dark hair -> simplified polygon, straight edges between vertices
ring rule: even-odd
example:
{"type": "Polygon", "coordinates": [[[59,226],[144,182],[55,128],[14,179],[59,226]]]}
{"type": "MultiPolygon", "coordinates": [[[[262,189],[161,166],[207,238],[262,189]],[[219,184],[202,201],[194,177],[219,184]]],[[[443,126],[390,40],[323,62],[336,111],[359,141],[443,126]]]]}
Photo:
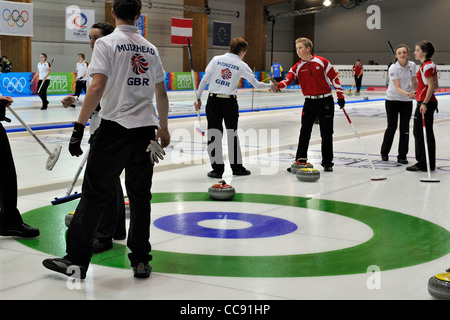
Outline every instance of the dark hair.
{"type": "Polygon", "coordinates": [[[113,3],[113,9],[115,16],[119,19],[124,21],[128,23],[133,23],[136,17],[136,16],[140,14],[142,8],[142,4],[141,0],[114,0],[113,3]]]}
{"type": "Polygon", "coordinates": [[[426,53],[426,57],[427,59],[431,59],[435,51],[435,49],[433,45],[430,41],[423,40],[416,43],[416,46],[419,46],[422,51],[426,53]]]}
{"type": "Polygon", "coordinates": [[[238,37],[233,39],[230,44],[229,52],[234,54],[238,55],[243,51],[247,51],[249,46],[247,42],[242,38],[238,37]]]}
{"type": "Polygon", "coordinates": [[[105,22],[100,22],[92,25],[91,29],[98,29],[101,31],[102,35],[102,36],[106,36],[110,34],[115,30],[114,26],[109,23],[105,22]]]}

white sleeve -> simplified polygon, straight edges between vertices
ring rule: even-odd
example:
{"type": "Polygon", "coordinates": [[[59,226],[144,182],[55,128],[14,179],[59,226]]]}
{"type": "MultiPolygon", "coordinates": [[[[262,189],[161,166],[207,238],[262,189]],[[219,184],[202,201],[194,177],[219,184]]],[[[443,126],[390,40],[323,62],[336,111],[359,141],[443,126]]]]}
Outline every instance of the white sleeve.
{"type": "Polygon", "coordinates": [[[397,69],[395,67],[395,63],[391,65],[389,69],[389,78],[393,80],[395,79],[399,79],[399,74],[398,76],[397,69]]]}
{"type": "Polygon", "coordinates": [[[200,99],[203,91],[208,83],[210,82],[212,75],[215,63],[214,61],[217,59],[213,58],[207,66],[205,70],[205,73],[201,81],[197,90],[197,98],[200,99]]]}
{"type": "Polygon", "coordinates": [[[246,78],[256,89],[268,89],[272,86],[271,85],[266,83],[260,82],[255,78],[255,75],[248,65],[244,62],[242,62],[241,66],[243,74],[242,73],[242,77],[246,78]]]}
{"type": "Polygon", "coordinates": [[[91,60],[90,71],[91,76],[97,73],[105,74],[108,78],[110,76],[113,69],[112,62],[110,55],[110,50],[108,50],[108,44],[98,39],[95,44],[91,60]]]}

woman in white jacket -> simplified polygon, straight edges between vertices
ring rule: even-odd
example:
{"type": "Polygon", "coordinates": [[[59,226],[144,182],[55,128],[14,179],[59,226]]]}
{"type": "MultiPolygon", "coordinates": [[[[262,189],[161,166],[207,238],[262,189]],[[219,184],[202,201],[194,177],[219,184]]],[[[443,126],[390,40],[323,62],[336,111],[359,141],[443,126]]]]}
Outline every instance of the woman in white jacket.
{"type": "Polygon", "coordinates": [[[50,83],[50,78],[49,78],[51,71],[51,65],[47,60],[47,56],[45,53],[41,53],[40,57],[40,61],[37,66],[37,70],[31,82],[38,78],[37,89],[37,93],[42,101],[42,105],[41,110],[46,110],[48,106],[49,102],[47,99],[47,90],[50,83]]]}
{"type": "Polygon", "coordinates": [[[416,64],[409,60],[410,51],[406,45],[400,44],[394,50],[395,56],[395,60],[389,69],[389,84],[386,93],[386,98],[385,105],[387,117],[387,126],[381,148],[381,157],[383,161],[388,161],[390,149],[391,149],[395,133],[397,129],[398,118],[400,117],[399,141],[397,162],[403,164],[408,164],[407,155],[409,148],[409,128],[415,94],[414,92],[417,85],[416,78],[416,64]]]}

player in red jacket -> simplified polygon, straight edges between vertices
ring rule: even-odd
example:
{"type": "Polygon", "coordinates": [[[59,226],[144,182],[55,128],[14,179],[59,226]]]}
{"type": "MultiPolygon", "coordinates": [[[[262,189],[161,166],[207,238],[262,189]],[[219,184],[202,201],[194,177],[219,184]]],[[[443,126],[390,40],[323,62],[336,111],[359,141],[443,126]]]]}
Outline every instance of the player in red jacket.
{"type": "Polygon", "coordinates": [[[359,59],[358,58],[352,68],[352,75],[354,78],[356,87],[356,91],[355,94],[359,95],[362,83],[363,71],[363,67],[359,59]]]}
{"type": "Polygon", "coordinates": [[[435,64],[431,59],[435,51],[433,44],[428,41],[421,41],[415,44],[415,50],[414,54],[416,59],[421,61],[421,65],[416,75],[417,81],[417,88],[416,92],[417,106],[414,115],[413,133],[415,138],[415,155],[417,163],[405,169],[409,171],[427,171],[427,166],[426,151],[423,132],[422,113],[424,117],[429,157],[430,170],[435,170],[436,162],[436,144],[433,127],[434,118],[434,114],[438,109],[438,102],[433,92],[438,88],[437,73],[437,69],[435,64]]]}
{"type": "Polygon", "coordinates": [[[300,135],[295,159],[300,162],[307,160],[307,153],[312,130],[316,118],[318,117],[322,141],[322,164],[324,171],[333,172],[333,137],[334,111],[334,102],[332,94],[332,86],[334,87],[338,98],[338,104],[342,109],[345,105],[345,101],[341,85],[337,73],[327,59],[317,56],[312,53],[313,45],[310,39],[304,38],[299,38],[295,41],[297,54],[301,60],[290,69],[285,79],[279,83],[275,82],[272,86],[271,90],[276,92],[287,87],[297,78],[301,87],[305,100],[302,113],[300,135]]]}

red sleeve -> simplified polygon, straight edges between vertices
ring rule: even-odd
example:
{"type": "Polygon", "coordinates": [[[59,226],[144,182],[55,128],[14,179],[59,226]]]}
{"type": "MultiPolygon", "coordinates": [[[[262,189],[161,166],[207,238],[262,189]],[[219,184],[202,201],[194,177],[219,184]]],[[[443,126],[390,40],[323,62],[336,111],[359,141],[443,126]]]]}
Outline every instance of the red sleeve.
{"type": "Polygon", "coordinates": [[[435,71],[435,69],[431,67],[427,69],[426,69],[424,73],[425,77],[427,78],[434,77],[435,71]]]}
{"type": "Polygon", "coordinates": [[[297,69],[298,63],[292,67],[289,71],[284,80],[278,83],[278,89],[283,89],[289,86],[297,77],[296,71],[297,69]]]}
{"type": "Polygon", "coordinates": [[[332,65],[328,61],[324,59],[323,61],[326,61],[326,66],[327,72],[326,74],[333,86],[337,94],[338,99],[344,99],[343,91],[341,86],[340,81],[338,77],[338,73],[337,73],[332,65]]]}

